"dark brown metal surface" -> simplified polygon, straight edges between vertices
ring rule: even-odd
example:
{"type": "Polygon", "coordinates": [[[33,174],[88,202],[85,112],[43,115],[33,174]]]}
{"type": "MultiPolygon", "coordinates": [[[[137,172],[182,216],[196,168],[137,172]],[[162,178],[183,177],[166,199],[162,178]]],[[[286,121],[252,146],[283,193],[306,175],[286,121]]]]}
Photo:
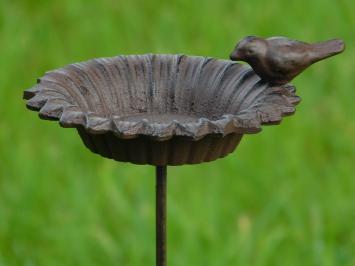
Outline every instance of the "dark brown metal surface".
{"type": "Polygon", "coordinates": [[[97,135],[88,133],[85,129],[79,127],[78,131],[85,145],[93,152],[117,161],[128,162],[139,164],[162,165],[172,165],[195,164],[212,161],[225,156],[234,151],[242,138],[242,134],[230,134],[224,137],[216,135],[209,135],[199,140],[195,141],[188,138],[181,137],[177,137],[164,141],[158,141],[145,137],[141,137],[127,140],[118,138],[111,133],[101,134],[97,135]]]}
{"type": "Polygon", "coordinates": [[[296,96],[294,86],[288,85],[275,87],[261,80],[252,69],[235,62],[204,57],[177,55],[154,55],[150,54],[97,59],[71,65],[46,73],[44,77],[40,78],[37,85],[24,93],[28,108],[37,111],[42,119],[59,120],[61,126],[77,128],[85,144],[90,150],[107,158],[141,164],[166,165],[192,164],[215,160],[226,155],[235,149],[243,134],[258,133],[263,124],[279,124],[283,116],[293,114],[300,99],[296,96]]]}
{"type": "Polygon", "coordinates": [[[85,146],[93,152],[118,161],[156,165],[156,266],[163,266],[167,265],[166,224],[167,192],[167,165],[195,164],[214,160],[224,157],[235,149],[244,135],[260,132],[262,125],[271,125],[280,123],[283,116],[295,113],[295,106],[301,99],[295,95],[295,88],[291,85],[284,85],[312,63],[340,52],[344,49],[343,43],[339,40],[313,45],[277,38],[264,40],[259,38],[250,37],[240,42],[230,57],[234,60],[243,60],[249,63],[253,69],[234,62],[210,58],[179,55],[155,55],[125,56],[97,59],[71,65],[49,72],[39,80],[36,86],[24,92],[28,108],[37,111],[42,119],[59,120],[61,126],[65,127],[76,128],[85,146]]]}
{"type": "Polygon", "coordinates": [[[274,84],[281,85],[288,83],[308,67],[314,63],[340,53],[345,49],[345,45],[343,41],[338,39],[312,44],[289,39],[284,37],[274,37],[266,39],[253,36],[248,36],[238,43],[229,57],[233,60],[247,62],[262,79],[274,84]]]}
{"type": "Polygon", "coordinates": [[[167,166],[157,166],[156,169],[156,266],[166,266],[167,262],[167,244],[166,224],[167,218],[166,214],[167,206],[167,166]]]}

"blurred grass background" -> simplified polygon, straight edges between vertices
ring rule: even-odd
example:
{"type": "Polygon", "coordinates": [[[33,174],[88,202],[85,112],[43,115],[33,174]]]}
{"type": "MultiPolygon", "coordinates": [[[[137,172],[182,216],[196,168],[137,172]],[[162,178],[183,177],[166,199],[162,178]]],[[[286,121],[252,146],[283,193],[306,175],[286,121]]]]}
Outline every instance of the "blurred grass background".
{"type": "Polygon", "coordinates": [[[125,1],[103,0],[47,0],[27,1],[0,0],[0,266],[113,265],[155,265],[154,190],[154,168],[114,162],[90,153],[80,141],[75,130],[60,128],[57,123],[40,121],[35,114],[26,110],[21,91],[32,86],[44,72],[74,62],[97,57],[136,53],[182,53],[226,58],[238,39],[250,34],[264,36],[282,35],[311,42],[339,37],[347,41],[346,53],[312,67],[294,81],[303,100],[295,116],[285,119],[280,126],[264,128],[261,134],[245,137],[236,152],[222,160],[196,166],[169,167],[168,265],[202,265],[206,266],[245,265],[259,266],[276,265],[355,266],[355,51],[354,18],[355,2],[351,0],[301,0],[295,1],[273,0],[266,1],[218,0],[125,1]]]}

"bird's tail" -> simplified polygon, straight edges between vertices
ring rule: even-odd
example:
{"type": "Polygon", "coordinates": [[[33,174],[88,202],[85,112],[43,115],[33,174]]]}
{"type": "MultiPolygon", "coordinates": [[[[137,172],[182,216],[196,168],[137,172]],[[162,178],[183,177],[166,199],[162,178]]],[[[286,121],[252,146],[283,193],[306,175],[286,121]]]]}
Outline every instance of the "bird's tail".
{"type": "Polygon", "coordinates": [[[345,48],[345,44],[342,40],[338,39],[335,39],[323,42],[314,44],[313,47],[314,61],[312,62],[316,62],[343,52],[345,48]]]}

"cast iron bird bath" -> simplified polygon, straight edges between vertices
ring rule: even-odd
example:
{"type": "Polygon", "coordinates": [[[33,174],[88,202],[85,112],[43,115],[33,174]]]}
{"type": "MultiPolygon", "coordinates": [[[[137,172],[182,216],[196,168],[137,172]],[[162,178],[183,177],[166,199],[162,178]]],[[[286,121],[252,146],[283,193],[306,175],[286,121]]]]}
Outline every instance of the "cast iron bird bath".
{"type": "Polygon", "coordinates": [[[156,166],[156,236],[157,266],[166,265],[166,188],[167,165],[196,164],[215,160],[224,157],[234,151],[244,134],[259,133],[262,125],[279,124],[283,116],[294,114],[296,104],[301,100],[295,94],[295,88],[291,85],[273,86],[266,81],[260,79],[251,68],[231,61],[196,56],[147,54],[96,59],[69,65],[59,69],[47,72],[34,87],[24,92],[28,108],[39,112],[40,119],[59,120],[61,127],[76,128],[85,146],[93,152],[114,160],[139,164],[148,164],[156,166]]]}

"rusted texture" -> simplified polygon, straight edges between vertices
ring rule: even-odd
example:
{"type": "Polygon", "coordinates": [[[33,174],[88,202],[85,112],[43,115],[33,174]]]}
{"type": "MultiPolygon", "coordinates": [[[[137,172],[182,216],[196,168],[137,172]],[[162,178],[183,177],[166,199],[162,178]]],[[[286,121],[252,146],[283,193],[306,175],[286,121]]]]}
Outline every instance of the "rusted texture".
{"type": "Polygon", "coordinates": [[[242,134],[229,134],[223,137],[218,135],[209,135],[199,140],[195,141],[188,138],[180,137],[175,137],[165,141],[157,141],[146,137],[142,137],[131,139],[121,139],[110,133],[101,134],[97,135],[88,133],[85,129],[79,127],[78,131],[85,145],[93,152],[117,161],[129,162],[137,164],[166,165],[199,164],[199,163],[212,161],[225,156],[234,151],[242,138],[242,134]]]}
{"type": "Polygon", "coordinates": [[[345,48],[345,44],[342,40],[338,39],[312,44],[289,39],[285,37],[273,37],[266,39],[253,36],[248,36],[238,43],[230,56],[231,60],[242,61],[247,62],[262,79],[271,83],[281,85],[288,83],[303,71],[311,65],[319,61],[343,52],[345,48]]]}
{"type": "Polygon", "coordinates": [[[157,55],[149,54],[97,59],[69,65],[63,68],[48,72],[39,80],[37,85],[24,93],[28,108],[37,111],[42,119],[59,120],[60,126],[77,128],[86,146],[92,151],[108,158],[140,164],[165,165],[174,165],[198,163],[209,161],[225,156],[234,150],[243,134],[256,133],[260,131],[263,124],[279,124],[283,116],[293,114],[295,110],[294,105],[301,101],[295,94],[295,88],[291,85],[273,86],[259,78],[251,68],[234,62],[204,57],[177,55],[157,55]]]}

